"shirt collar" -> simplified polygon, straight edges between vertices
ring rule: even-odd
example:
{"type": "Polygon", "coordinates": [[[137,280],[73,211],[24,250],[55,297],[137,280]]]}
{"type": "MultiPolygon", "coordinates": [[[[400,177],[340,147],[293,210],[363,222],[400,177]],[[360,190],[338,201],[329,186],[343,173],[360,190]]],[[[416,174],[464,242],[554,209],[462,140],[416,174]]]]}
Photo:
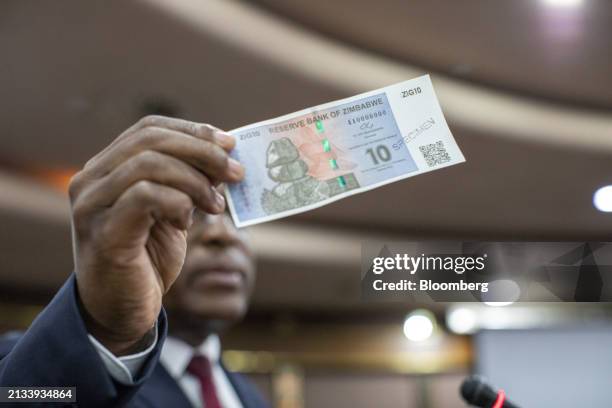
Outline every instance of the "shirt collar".
{"type": "Polygon", "coordinates": [[[182,377],[194,354],[199,354],[207,357],[213,366],[219,364],[221,349],[220,341],[218,336],[214,334],[208,336],[206,340],[195,349],[183,341],[175,337],[167,337],[163,346],[160,358],[161,362],[173,378],[178,378],[182,377]]]}

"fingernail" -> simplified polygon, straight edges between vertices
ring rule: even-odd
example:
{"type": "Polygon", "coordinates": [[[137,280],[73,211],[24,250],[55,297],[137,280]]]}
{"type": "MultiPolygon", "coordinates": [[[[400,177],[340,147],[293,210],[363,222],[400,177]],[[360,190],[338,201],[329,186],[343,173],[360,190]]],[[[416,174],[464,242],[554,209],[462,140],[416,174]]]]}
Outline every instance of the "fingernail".
{"type": "Polygon", "coordinates": [[[235,144],[235,138],[231,135],[222,131],[216,131],[215,136],[219,142],[221,144],[228,147],[233,147],[235,144]]]}
{"type": "Polygon", "coordinates": [[[234,159],[230,157],[228,163],[228,167],[230,175],[235,179],[240,179],[243,177],[244,173],[244,168],[239,162],[234,159]]]}
{"type": "Polygon", "coordinates": [[[222,212],[225,208],[225,198],[221,194],[217,192],[215,197],[216,201],[216,205],[219,210],[219,212],[222,212]]]}

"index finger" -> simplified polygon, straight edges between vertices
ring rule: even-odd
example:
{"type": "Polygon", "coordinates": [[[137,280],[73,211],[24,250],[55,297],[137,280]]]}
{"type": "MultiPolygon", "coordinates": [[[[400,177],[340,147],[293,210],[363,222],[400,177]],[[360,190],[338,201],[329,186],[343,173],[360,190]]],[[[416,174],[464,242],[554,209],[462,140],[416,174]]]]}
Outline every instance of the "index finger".
{"type": "Polygon", "coordinates": [[[228,133],[212,125],[208,124],[195,122],[183,119],[154,115],[150,115],[141,119],[126,131],[110,145],[112,145],[121,141],[137,131],[147,127],[151,127],[164,128],[181,132],[200,139],[215,143],[228,152],[232,150],[235,146],[236,142],[234,137],[228,133]]]}

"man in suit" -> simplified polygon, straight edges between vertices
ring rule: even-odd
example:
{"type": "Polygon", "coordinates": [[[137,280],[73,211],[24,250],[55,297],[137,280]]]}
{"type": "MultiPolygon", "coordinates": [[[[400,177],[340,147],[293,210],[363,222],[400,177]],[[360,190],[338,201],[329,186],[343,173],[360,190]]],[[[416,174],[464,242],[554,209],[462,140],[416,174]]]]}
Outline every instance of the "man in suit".
{"type": "Polygon", "coordinates": [[[262,408],[267,406],[252,386],[241,376],[228,372],[220,361],[220,345],[217,333],[244,316],[255,278],[252,253],[243,235],[224,214],[225,204],[219,184],[240,181],[245,174],[242,166],[227,155],[236,144],[232,136],[209,125],[162,117],[146,117],[124,132],[110,145],[89,161],[70,184],[75,272],[22,336],[6,336],[0,343],[0,386],[24,387],[31,386],[76,387],[77,404],[82,407],[149,407],[262,408]]]}

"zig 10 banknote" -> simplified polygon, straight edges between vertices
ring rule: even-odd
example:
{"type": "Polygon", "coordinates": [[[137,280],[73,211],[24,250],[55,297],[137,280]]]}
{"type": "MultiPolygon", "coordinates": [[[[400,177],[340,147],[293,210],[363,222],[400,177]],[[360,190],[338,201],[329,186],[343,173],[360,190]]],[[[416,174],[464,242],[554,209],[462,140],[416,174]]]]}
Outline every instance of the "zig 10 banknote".
{"type": "Polygon", "coordinates": [[[348,98],[306,109],[277,118],[256,123],[229,132],[237,138],[237,144],[231,155],[246,167],[245,179],[240,183],[230,185],[226,191],[229,207],[235,223],[238,227],[252,225],[311,210],[340,199],[406,178],[459,163],[465,160],[448,127],[438,102],[429,75],[348,98]]]}

